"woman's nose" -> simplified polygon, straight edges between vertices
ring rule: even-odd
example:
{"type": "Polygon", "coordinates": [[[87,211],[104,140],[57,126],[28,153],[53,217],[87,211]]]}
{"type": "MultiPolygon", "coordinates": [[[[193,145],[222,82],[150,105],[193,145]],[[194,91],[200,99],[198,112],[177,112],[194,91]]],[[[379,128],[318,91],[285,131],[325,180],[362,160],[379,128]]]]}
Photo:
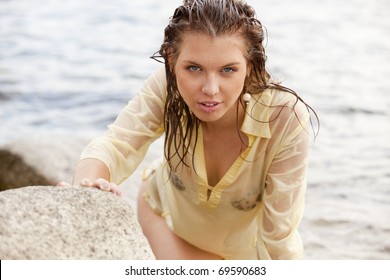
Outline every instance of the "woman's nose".
{"type": "Polygon", "coordinates": [[[202,87],[202,92],[207,95],[209,96],[213,96],[216,95],[219,91],[219,85],[217,77],[211,76],[210,76],[206,78],[202,87]]]}

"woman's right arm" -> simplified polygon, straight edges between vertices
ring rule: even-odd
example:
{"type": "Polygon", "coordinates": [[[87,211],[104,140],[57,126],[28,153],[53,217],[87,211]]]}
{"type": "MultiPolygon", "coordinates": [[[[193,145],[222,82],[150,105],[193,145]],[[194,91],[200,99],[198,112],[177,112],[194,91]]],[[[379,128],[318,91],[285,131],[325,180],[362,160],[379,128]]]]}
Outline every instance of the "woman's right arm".
{"type": "Polygon", "coordinates": [[[90,158],[81,160],[77,165],[74,174],[73,185],[79,185],[89,187],[94,187],[102,190],[111,192],[118,195],[121,195],[121,191],[118,188],[116,184],[110,181],[110,173],[108,168],[101,160],[90,158]]]}
{"type": "MultiPolygon", "coordinates": [[[[166,81],[164,68],[149,77],[144,83],[138,94],[133,98],[121,112],[113,124],[108,127],[108,131],[103,135],[92,140],[83,151],[79,161],[74,171],[73,182],[74,185],[90,186],[118,193],[116,186],[129,176],[134,171],[145,155],[150,143],[163,134],[163,111],[166,94],[166,81]]],[[[69,183],[59,181],[58,186],[69,185],[69,183]]]]}
{"type": "Polygon", "coordinates": [[[108,128],[105,134],[92,140],[83,151],[79,162],[75,171],[73,183],[77,184],[85,178],[94,181],[99,177],[109,182],[119,184],[132,174],[144,157],[150,144],[156,139],[162,135],[164,131],[163,124],[163,112],[166,95],[166,81],[164,68],[149,77],[144,83],[137,95],[125,106],[116,119],[108,128]]]}
{"type": "Polygon", "coordinates": [[[88,179],[91,181],[95,181],[96,179],[100,178],[104,179],[108,181],[110,180],[110,175],[108,167],[101,161],[97,159],[88,158],[86,159],[80,160],[76,167],[74,174],[73,180],[73,184],[81,184],[83,180],[88,179]]]}

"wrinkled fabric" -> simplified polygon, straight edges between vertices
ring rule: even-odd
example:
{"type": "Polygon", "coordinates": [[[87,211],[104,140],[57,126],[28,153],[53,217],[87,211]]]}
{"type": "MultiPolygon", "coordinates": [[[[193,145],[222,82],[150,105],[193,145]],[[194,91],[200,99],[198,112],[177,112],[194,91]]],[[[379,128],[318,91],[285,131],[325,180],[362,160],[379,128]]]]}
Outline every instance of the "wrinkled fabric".
{"type": "MultiPolygon", "coordinates": [[[[180,237],[199,248],[221,256],[225,259],[299,259],[303,257],[303,248],[301,239],[297,229],[303,215],[306,184],[306,177],[309,137],[306,127],[309,117],[307,108],[291,94],[274,90],[267,90],[260,94],[253,95],[246,109],[246,114],[241,129],[248,137],[249,146],[236,160],[228,171],[214,187],[208,186],[203,144],[203,137],[201,125],[198,131],[198,141],[192,140],[191,148],[186,160],[195,165],[192,167],[180,166],[179,170],[171,171],[163,158],[159,159],[145,171],[144,179],[149,181],[149,188],[145,197],[154,211],[164,217],[169,227],[180,237]]],[[[162,69],[149,77],[137,94],[122,111],[104,136],[94,139],[82,153],[81,159],[92,158],[101,160],[108,166],[112,181],[118,184],[131,175],[144,157],[150,144],[164,134],[163,111],[167,93],[165,71],[162,69]]],[[[176,166],[174,157],[172,166],[176,166]]]]}

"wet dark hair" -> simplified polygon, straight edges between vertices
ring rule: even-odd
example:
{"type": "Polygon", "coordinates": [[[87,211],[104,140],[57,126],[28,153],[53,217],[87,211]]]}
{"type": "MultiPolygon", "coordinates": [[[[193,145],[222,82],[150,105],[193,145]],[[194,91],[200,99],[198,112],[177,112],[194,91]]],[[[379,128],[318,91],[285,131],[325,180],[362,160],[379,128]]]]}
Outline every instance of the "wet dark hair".
{"type": "Polygon", "coordinates": [[[270,75],[266,69],[265,63],[267,59],[265,54],[264,43],[266,35],[265,29],[257,18],[254,9],[244,1],[238,0],[184,0],[183,4],[176,9],[167,26],[164,33],[164,39],[159,51],[151,57],[159,61],[163,58],[165,65],[167,84],[167,98],[164,109],[165,131],[166,135],[164,144],[165,156],[171,170],[176,170],[180,162],[187,166],[185,158],[189,152],[190,143],[195,135],[195,146],[198,137],[197,133],[200,121],[190,110],[180,95],[174,71],[174,66],[179,53],[184,34],[191,32],[206,34],[212,37],[227,35],[239,36],[243,39],[246,49],[244,54],[247,60],[249,67],[248,75],[245,80],[242,94],[246,92],[257,95],[267,89],[272,88],[288,92],[297,97],[296,104],[300,100],[313,112],[318,119],[313,109],[308,105],[292,90],[270,81],[270,75]],[[172,160],[175,156],[179,158],[179,162],[176,166],[172,166],[172,160]]]}

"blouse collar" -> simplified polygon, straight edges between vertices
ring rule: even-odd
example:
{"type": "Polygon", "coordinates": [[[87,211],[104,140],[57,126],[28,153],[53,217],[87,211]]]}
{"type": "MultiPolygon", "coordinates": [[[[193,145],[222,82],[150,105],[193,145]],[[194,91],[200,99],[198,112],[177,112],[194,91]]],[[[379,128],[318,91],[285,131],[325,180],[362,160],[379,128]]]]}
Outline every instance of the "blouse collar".
{"type": "Polygon", "coordinates": [[[253,95],[246,106],[246,112],[243,123],[241,129],[243,132],[247,134],[265,138],[271,138],[270,125],[269,127],[270,115],[270,109],[272,98],[272,91],[268,89],[261,93],[253,95]]]}

